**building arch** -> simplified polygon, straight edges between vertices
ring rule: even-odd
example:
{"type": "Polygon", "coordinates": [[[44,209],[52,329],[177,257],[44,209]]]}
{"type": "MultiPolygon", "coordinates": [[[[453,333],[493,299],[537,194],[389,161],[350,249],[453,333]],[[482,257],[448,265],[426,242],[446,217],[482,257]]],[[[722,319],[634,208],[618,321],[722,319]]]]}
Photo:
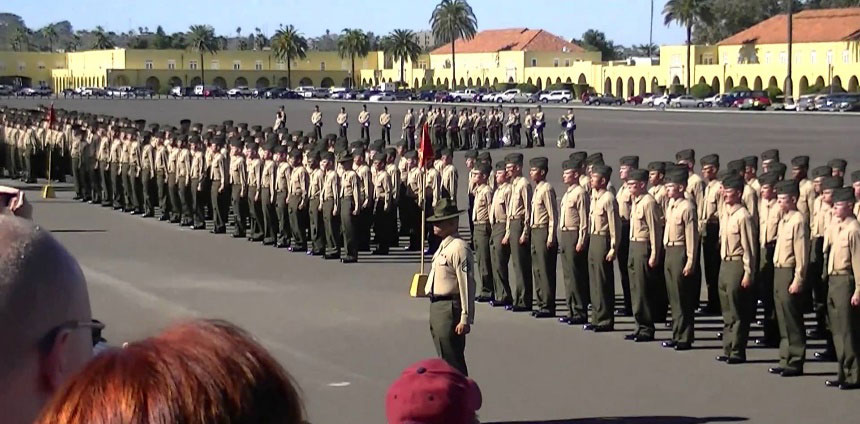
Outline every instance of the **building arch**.
{"type": "Polygon", "coordinates": [[[508,79],[508,83],[515,83],[514,79],[513,77],[509,77],[508,79]]]}
{"type": "Polygon", "coordinates": [[[119,75],[114,76],[114,85],[117,86],[127,86],[129,85],[129,81],[128,77],[122,74],[117,74],[119,75]]]}
{"type": "Polygon", "coordinates": [[[612,91],[612,83],[611,78],[607,77],[604,82],[604,91],[603,89],[605,95],[611,95],[612,91]]]}
{"type": "Polygon", "coordinates": [[[825,86],[824,80],[822,76],[818,76],[815,83],[816,86],[823,87],[825,86]]]}
{"type": "Polygon", "coordinates": [[[562,81],[560,77],[557,77],[555,81],[555,83],[559,85],[562,84],[562,81]]]}
{"type": "Polygon", "coordinates": [[[526,83],[529,85],[533,85],[533,81],[531,77],[528,78],[526,83]]]}
{"type": "Polygon", "coordinates": [[[749,86],[747,78],[744,76],[740,78],[739,87],[741,87],[748,88],[749,86]]]}
{"type": "Polygon", "coordinates": [[[719,78],[715,76],[712,81],[711,87],[714,93],[719,94],[721,93],[720,86],[720,82],[719,78]]]}
{"type": "Polygon", "coordinates": [[[151,76],[145,80],[145,86],[151,90],[152,90],[157,93],[160,91],[160,81],[155,76],[151,76]]]}
{"type": "Polygon", "coordinates": [[[806,76],[803,76],[800,81],[799,90],[800,88],[800,95],[802,95],[807,94],[808,88],[809,90],[809,85],[808,80],[806,76]]]}
{"type": "Polygon", "coordinates": [[[841,78],[838,76],[834,76],[831,83],[831,87],[832,87],[834,91],[844,91],[843,88],[841,78]]]}
{"type": "Polygon", "coordinates": [[[856,92],[860,91],[860,84],[858,84],[858,78],[857,76],[853,76],[849,79],[848,90],[850,92],[856,92]]]}
{"type": "Polygon", "coordinates": [[[264,77],[261,77],[256,80],[255,87],[258,88],[265,88],[270,86],[270,82],[268,78],[264,77]]]}
{"type": "Polygon", "coordinates": [[[198,76],[194,76],[191,81],[190,86],[195,87],[193,86],[201,85],[202,81],[200,77],[198,76]]]}
{"type": "Polygon", "coordinates": [[[461,77],[460,81],[459,79],[459,85],[457,86],[464,86],[465,84],[465,80],[461,77]]]}
{"type": "Polygon", "coordinates": [[[701,76],[698,81],[699,86],[700,85],[703,84],[707,84],[707,83],[704,77],[702,76],[701,76]]]}
{"type": "Polygon", "coordinates": [[[182,86],[182,80],[178,77],[174,76],[169,79],[168,84],[172,87],[182,86]]]}
{"type": "Polygon", "coordinates": [[[581,73],[578,78],[578,84],[582,84],[581,85],[587,84],[587,80],[584,74],[581,73]]]}
{"type": "Polygon", "coordinates": [[[483,86],[488,87],[490,86],[490,81],[488,77],[485,77],[484,82],[483,86]]]}
{"type": "Polygon", "coordinates": [[[536,83],[536,87],[540,90],[542,90],[543,89],[542,80],[540,77],[538,77],[536,83]]]}
{"type": "Polygon", "coordinates": [[[421,86],[426,86],[427,84],[427,80],[426,78],[422,78],[421,82],[421,86]]]}
{"type": "Polygon", "coordinates": [[[566,84],[571,84],[572,82],[571,78],[569,77],[567,77],[565,81],[566,84]]]}
{"type": "Polygon", "coordinates": [[[443,83],[442,82],[441,79],[437,77],[436,80],[436,84],[434,85],[439,86],[443,83]]]}
{"type": "Polygon", "coordinates": [[[320,83],[320,86],[323,88],[328,88],[334,85],[334,83],[333,79],[329,77],[324,77],[320,83]]]}
{"type": "Polygon", "coordinates": [[[623,81],[621,77],[616,78],[616,86],[614,94],[618,97],[619,97],[623,96],[624,90],[623,81]]]}
{"type": "Polygon", "coordinates": [[[313,82],[311,78],[307,77],[303,77],[299,82],[299,85],[302,86],[313,86],[313,82]]]}
{"type": "Polygon", "coordinates": [[[768,88],[773,87],[778,87],[778,83],[776,78],[773,76],[769,78],[768,84],[768,88]]]}
{"type": "Polygon", "coordinates": [[[681,84],[679,76],[675,75],[672,81],[672,85],[679,85],[681,84]]]}
{"type": "Polygon", "coordinates": [[[473,87],[474,85],[473,78],[469,77],[467,81],[467,87],[473,87]]]}
{"type": "Polygon", "coordinates": [[[647,84],[646,80],[644,77],[640,77],[639,82],[639,87],[638,94],[640,95],[644,95],[647,91],[647,84]]]}
{"type": "Polygon", "coordinates": [[[285,88],[288,86],[288,82],[289,82],[287,77],[282,77],[278,79],[278,87],[285,88]]]}
{"type": "Polygon", "coordinates": [[[498,82],[498,78],[494,78],[493,81],[493,85],[494,87],[498,85],[499,81],[498,82]]]}
{"type": "Polygon", "coordinates": [[[660,90],[659,81],[657,77],[652,77],[651,82],[651,92],[654,94],[661,94],[657,92],[660,90]]]}
{"type": "Polygon", "coordinates": [[[761,77],[757,76],[754,81],[754,90],[762,90],[763,88],[763,83],[761,77]]]}
{"type": "Polygon", "coordinates": [[[413,87],[411,88],[418,88],[419,86],[419,81],[416,77],[413,82],[413,87]]]}
{"type": "Polygon", "coordinates": [[[450,82],[448,78],[446,77],[444,80],[444,85],[446,88],[450,87],[450,82]]]}
{"type": "Polygon", "coordinates": [[[725,89],[727,92],[733,89],[734,87],[733,77],[727,77],[725,85],[725,89]]]}
{"type": "Polygon", "coordinates": [[[634,96],[635,90],[635,83],[633,77],[629,77],[627,83],[627,90],[626,94],[628,98],[634,96]]]}
{"type": "MultiPolygon", "coordinates": [[[[244,86],[248,86],[248,80],[244,77],[237,77],[234,82],[233,86],[235,87],[244,86]]],[[[226,88],[226,81],[221,77],[217,77],[213,80],[213,84],[221,88],[226,88]]]]}

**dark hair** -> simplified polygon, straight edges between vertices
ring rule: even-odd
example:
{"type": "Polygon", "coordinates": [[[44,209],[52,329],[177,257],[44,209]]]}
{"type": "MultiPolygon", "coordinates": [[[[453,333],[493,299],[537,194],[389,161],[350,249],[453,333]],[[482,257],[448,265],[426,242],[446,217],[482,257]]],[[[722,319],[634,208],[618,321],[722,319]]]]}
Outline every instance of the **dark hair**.
{"type": "Polygon", "coordinates": [[[69,381],[46,407],[37,423],[42,424],[136,423],[145,424],[190,424],[205,423],[242,424],[247,423],[298,424],[303,422],[304,410],[298,389],[289,375],[268,352],[241,329],[227,322],[198,320],[172,326],[157,336],[129,344],[121,349],[113,349],[99,355],[79,374],[69,381]]]}

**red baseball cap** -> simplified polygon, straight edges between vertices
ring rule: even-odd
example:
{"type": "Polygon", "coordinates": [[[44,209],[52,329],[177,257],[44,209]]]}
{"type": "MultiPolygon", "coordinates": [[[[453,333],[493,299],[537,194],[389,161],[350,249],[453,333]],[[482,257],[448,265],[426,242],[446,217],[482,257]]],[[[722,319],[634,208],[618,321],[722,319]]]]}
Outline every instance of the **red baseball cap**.
{"type": "Polygon", "coordinates": [[[475,420],[475,412],[480,409],[482,402],[481,392],[477,384],[441,359],[436,358],[420,361],[406,368],[401,375],[390,387],[386,396],[386,415],[389,424],[473,424],[475,420]]]}

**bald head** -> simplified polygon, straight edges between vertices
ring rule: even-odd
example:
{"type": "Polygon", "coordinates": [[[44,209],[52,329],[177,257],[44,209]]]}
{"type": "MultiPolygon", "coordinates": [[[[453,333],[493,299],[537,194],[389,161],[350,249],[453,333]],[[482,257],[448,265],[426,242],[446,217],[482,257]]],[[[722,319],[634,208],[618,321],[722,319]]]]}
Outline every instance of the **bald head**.
{"type": "Polygon", "coordinates": [[[41,405],[68,376],[80,369],[91,356],[92,348],[91,336],[87,331],[61,328],[65,323],[91,320],[91,314],[85,279],[77,262],[65,248],[46,231],[29,221],[12,216],[0,216],[0,313],[0,410],[9,411],[17,408],[22,415],[19,422],[33,421],[29,414],[37,412],[41,405]]]}

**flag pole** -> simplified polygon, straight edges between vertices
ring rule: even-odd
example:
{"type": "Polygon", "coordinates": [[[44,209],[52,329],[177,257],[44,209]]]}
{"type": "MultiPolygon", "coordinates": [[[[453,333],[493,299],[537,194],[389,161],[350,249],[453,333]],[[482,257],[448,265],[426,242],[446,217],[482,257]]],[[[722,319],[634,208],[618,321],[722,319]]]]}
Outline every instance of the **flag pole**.
{"type": "MultiPolygon", "coordinates": [[[[51,172],[52,166],[52,147],[46,142],[43,148],[47,148],[48,152],[48,157],[47,182],[42,191],[42,197],[46,199],[51,198],[55,198],[54,190],[51,184],[52,178],[51,172]]],[[[47,117],[48,125],[44,138],[47,138],[47,131],[50,130],[54,120],[54,105],[52,101],[47,117]]]]}
{"type": "Polygon", "coordinates": [[[428,279],[428,275],[424,273],[425,269],[425,257],[424,250],[426,226],[426,171],[425,161],[427,158],[426,151],[429,141],[429,135],[427,123],[422,126],[421,139],[418,155],[418,164],[421,168],[419,176],[420,196],[420,215],[421,227],[419,254],[419,271],[413,276],[410,288],[410,297],[425,297],[425,287],[428,279]]]}

